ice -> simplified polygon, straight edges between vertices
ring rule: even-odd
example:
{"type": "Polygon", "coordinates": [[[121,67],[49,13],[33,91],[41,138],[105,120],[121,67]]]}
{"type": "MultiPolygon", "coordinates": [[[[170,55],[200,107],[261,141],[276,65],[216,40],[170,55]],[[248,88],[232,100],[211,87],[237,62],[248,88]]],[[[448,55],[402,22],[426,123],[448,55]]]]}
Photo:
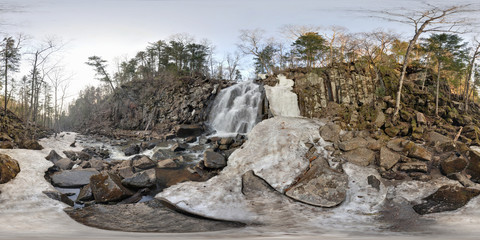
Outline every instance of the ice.
{"type": "Polygon", "coordinates": [[[298,105],[298,98],[296,94],[292,92],[294,81],[286,78],[287,77],[281,74],[277,76],[279,81],[277,85],[273,87],[269,86],[265,86],[265,90],[266,94],[269,104],[270,110],[274,116],[296,117],[300,116],[300,111],[298,105]]]}

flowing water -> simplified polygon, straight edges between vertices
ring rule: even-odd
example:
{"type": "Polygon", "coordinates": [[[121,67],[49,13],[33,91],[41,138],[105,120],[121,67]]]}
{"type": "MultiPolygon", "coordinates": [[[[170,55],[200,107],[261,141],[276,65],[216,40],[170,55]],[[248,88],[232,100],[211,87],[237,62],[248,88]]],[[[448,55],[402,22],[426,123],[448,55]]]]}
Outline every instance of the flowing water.
{"type": "Polygon", "coordinates": [[[213,104],[213,106],[209,115],[209,124],[216,132],[216,136],[226,136],[235,135],[238,133],[243,134],[247,133],[261,120],[259,112],[262,102],[262,92],[260,86],[251,81],[247,81],[233,85],[220,91],[213,104]]]}

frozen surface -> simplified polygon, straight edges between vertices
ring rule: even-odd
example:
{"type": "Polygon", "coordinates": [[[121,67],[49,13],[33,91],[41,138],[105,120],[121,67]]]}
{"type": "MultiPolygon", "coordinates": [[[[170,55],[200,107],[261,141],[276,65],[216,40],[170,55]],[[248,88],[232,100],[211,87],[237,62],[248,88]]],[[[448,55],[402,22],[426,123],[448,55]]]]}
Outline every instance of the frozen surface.
{"type": "Polygon", "coordinates": [[[274,116],[296,117],[300,116],[300,111],[298,105],[298,96],[292,92],[294,83],[294,81],[286,78],[287,77],[281,74],[277,76],[279,81],[277,85],[273,87],[269,86],[265,86],[265,90],[267,98],[269,102],[269,106],[271,111],[274,116]]]}

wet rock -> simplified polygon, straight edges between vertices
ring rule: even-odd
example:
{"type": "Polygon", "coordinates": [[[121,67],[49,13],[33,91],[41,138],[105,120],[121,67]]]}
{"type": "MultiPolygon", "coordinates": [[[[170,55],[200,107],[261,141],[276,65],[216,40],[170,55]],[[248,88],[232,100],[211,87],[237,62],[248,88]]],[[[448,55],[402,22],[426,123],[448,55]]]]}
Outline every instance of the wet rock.
{"type": "Polygon", "coordinates": [[[68,158],[74,161],[78,159],[77,153],[73,151],[63,151],[63,152],[67,158],[68,158]]]}
{"type": "Polygon", "coordinates": [[[204,163],[207,168],[212,168],[214,169],[226,167],[227,163],[224,156],[222,154],[212,151],[205,151],[204,154],[204,163]]]}
{"type": "Polygon", "coordinates": [[[66,195],[61,193],[57,191],[45,191],[41,192],[43,193],[50,198],[64,203],[68,205],[73,207],[74,206],[74,202],[67,196],[66,195]]]}
{"type": "Polygon", "coordinates": [[[203,129],[201,126],[197,125],[179,125],[174,128],[177,137],[181,138],[185,138],[191,136],[198,136],[202,134],[203,133],[203,129]]]}
{"type": "Polygon", "coordinates": [[[185,142],[188,143],[193,143],[197,141],[197,137],[195,136],[190,136],[186,138],[185,137],[185,142]]]}
{"type": "Polygon", "coordinates": [[[172,145],[170,149],[171,151],[176,152],[183,151],[187,149],[188,148],[188,144],[176,143],[172,145]]]}
{"type": "Polygon", "coordinates": [[[133,160],[132,162],[132,166],[136,171],[139,170],[144,170],[152,168],[156,166],[157,165],[155,161],[152,161],[149,157],[145,156],[144,156],[139,159],[133,160]]]}
{"type": "Polygon", "coordinates": [[[134,194],[131,191],[125,188],[122,184],[119,176],[111,173],[104,172],[96,175],[93,175],[90,179],[90,184],[93,195],[96,202],[101,203],[112,202],[121,200],[134,194]]]}
{"type": "Polygon", "coordinates": [[[48,156],[47,156],[44,158],[54,163],[54,164],[59,160],[63,158],[54,150],[51,150],[48,156]]]}
{"type": "Polygon", "coordinates": [[[99,173],[97,170],[91,168],[89,169],[78,169],[61,171],[53,174],[51,177],[52,183],[54,186],[63,187],[81,187],[88,184],[90,181],[90,177],[99,173]]]}
{"type": "Polygon", "coordinates": [[[380,186],[381,184],[380,180],[378,180],[376,176],[372,175],[370,175],[367,177],[367,181],[369,185],[378,190],[380,190],[380,186]]]}
{"type": "Polygon", "coordinates": [[[69,170],[73,168],[74,163],[71,159],[67,158],[62,158],[54,163],[54,165],[58,167],[59,169],[64,170],[69,170]]]}
{"type": "Polygon", "coordinates": [[[467,167],[468,163],[468,161],[463,157],[461,155],[457,156],[456,154],[452,154],[451,156],[441,162],[441,170],[444,175],[449,176],[452,174],[457,173],[462,171],[467,167]]]}
{"type": "Polygon", "coordinates": [[[222,145],[232,145],[230,144],[234,143],[234,138],[232,137],[224,137],[226,138],[222,138],[219,140],[219,144],[222,145]]]}
{"type": "Polygon", "coordinates": [[[426,163],[424,162],[414,161],[416,162],[412,162],[400,163],[398,166],[398,170],[406,172],[422,172],[427,173],[428,171],[428,167],[426,163]]]}
{"type": "Polygon", "coordinates": [[[442,212],[455,210],[465,205],[469,202],[471,198],[478,196],[480,194],[480,190],[476,189],[462,187],[456,186],[447,185],[439,188],[436,192],[429,196],[424,199],[424,203],[413,206],[413,208],[417,213],[422,215],[426,214],[442,212]]]}
{"type": "Polygon", "coordinates": [[[125,156],[129,156],[139,154],[140,150],[140,146],[136,144],[132,145],[126,148],[124,151],[125,156]]]}
{"type": "Polygon", "coordinates": [[[123,200],[118,203],[119,204],[130,204],[139,202],[142,198],[144,196],[151,192],[149,188],[144,188],[139,190],[136,193],[130,197],[123,200]]]}
{"type": "Polygon", "coordinates": [[[341,142],[338,143],[338,147],[343,151],[351,151],[358,148],[362,147],[366,147],[368,143],[364,138],[360,138],[358,137],[347,141],[341,142]]]}
{"type": "Polygon", "coordinates": [[[120,182],[124,185],[128,187],[137,188],[146,188],[150,187],[154,185],[156,180],[156,174],[155,169],[149,169],[144,171],[136,173],[132,176],[124,179],[120,182]]]}
{"type": "Polygon", "coordinates": [[[88,184],[86,185],[80,189],[79,195],[77,197],[76,202],[82,202],[94,200],[93,194],[91,189],[90,184],[88,184]]]}
{"type": "Polygon", "coordinates": [[[360,166],[367,166],[374,162],[375,158],[375,152],[372,151],[366,148],[361,147],[345,153],[342,156],[342,158],[349,162],[353,163],[360,166]]]}
{"type": "Polygon", "coordinates": [[[338,141],[340,137],[341,127],[336,124],[330,123],[320,128],[320,136],[326,141],[334,142],[338,141]]]}
{"type": "Polygon", "coordinates": [[[324,159],[316,159],[312,164],[311,168],[302,176],[298,182],[285,192],[286,195],[296,200],[316,206],[325,207],[333,207],[338,205],[345,200],[348,183],[348,178],[346,174],[337,171],[329,168],[328,165],[324,159]]]}
{"type": "Polygon", "coordinates": [[[159,149],[153,154],[152,159],[152,160],[157,161],[166,159],[170,158],[174,158],[176,155],[175,153],[169,150],[163,149],[159,149]]]}
{"type": "Polygon", "coordinates": [[[387,147],[382,147],[380,150],[380,160],[379,165],[387,170],[391,169],[395,164],[397,164],[401,157],[402,156],[398,154],[389,150],[387,147]]]}
{"type": "Polygon", "coordinates": [[[6,183],[10,181],[11,179],[15,178],[20,171],[20,167],[18,162],[10,157],[10,156],[4,154],[0,154],[0,184],[6,183]]]}
{"type": "Polygon", "coordinates": [[[210,220],[180,213],[172,210],[166,207],[158,200],[154,200],[146,202],[134,204],[104,205],[100,204],[94,205],[79,209],[68,208],[64,211],[73,219],[88,226],[104,229],[133,232],[163,232],[167,233],[206,232],[224,230],[235,228],[244,227],[244,224],[221,221],[210,220]]]}
{"type": "Polygon", "coordinates": [[[73,142],[68,146],[72,147],[76,147],[76,141],[73,142]]]}
{"type": "Polygon", "coordinates": [[[157,163],[157,167],[160,168],[178,168],[180,166],[177,162],[176,159],[164,159],[166,160],[161,160],[157,163]]]}

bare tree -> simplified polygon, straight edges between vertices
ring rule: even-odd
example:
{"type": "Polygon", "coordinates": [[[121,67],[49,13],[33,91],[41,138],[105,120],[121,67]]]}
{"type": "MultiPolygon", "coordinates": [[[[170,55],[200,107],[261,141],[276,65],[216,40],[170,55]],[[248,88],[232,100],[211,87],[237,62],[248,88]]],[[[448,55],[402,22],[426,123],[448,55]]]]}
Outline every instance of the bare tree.
{"type": "Polygon", "coordinates": [[[227,63],[226,69],[228,80],[233,80],[235,79],[235,75],[238,69],[240,58],[240,54],[237,52],[233,53],[235,54],[228,53],[226,56],[226,65],[227,63]]]}
{"type": "MultiPolygon", "coordinates": [[[[330,64],[333,65],[336,59],[335,56],[335,49],[338,41],[341,39],[345,40],[345,38],[347,30],[345,27],[337,26],[330,26],[328,29],[329,33],[325,33],[324,36],[326,39],[328,43],[329,52],[330,64]]],[[[343,47],[338,47],[343,49],[344,45],[345,44],[339,44],[343,47]]]]}
{"type": "Polygon", "coordinates": [[[65,71],[63,67],[57,67],[47,74],[47,78],[48,78],[51,86],[52,86],[54,94],[54,110],[53,108],[54,114],[54,118],[53,125],[54,123],[55,136],[59,131],[59,127],[58,123],[59,119],[59,111],[60,111],[58,103],[59,98],[58,96],[60,89],[63,85],[67,85],[69,84],[64,84],[68,81],[70,81],[73,76],[72,74],[70,75],[65,75],[65,71]]]}
{"type": "MultiPolygon", "coordinates": [[[[467,74],[465,82],[465,89],[464,94],[465,104],[464,111],[467,112],[468,110],[470,92],[469,91],[470,86],[470,82],[472,78],[472,74],[474,70],[474,68],[475,62],[478,57],[480,57],[480,42],[479,40],[475,38],[474,40],[474,44],[473,53],[470,60],[469,64],[467,68],[467,74]]],[[[471,92],[473,92],[473,86],[471,92]]]]}
{"type": "Polygon", "coordinates": [[[319,32],[322,28],[321,26],[309,25],[285,25],[280,28],[280,32],[288,39],[292,41],[296,41],[295,40],[309,32],[319,32]]]}
{"type": "Polygon", "coordinates": [[[456,5],[444,7],[436,6],[425,3],[424,7],[420,9],[411,11],[411,10],[402,9],[377,11],[372,11],[373,15],[372,17],[380,18],[388,21],[397,22],[413,26],[414,30],[414,34],[409,43],[403,60],[402,67],[396,99],[396,105],[393,118],[396,120],[400,109],[402,89],[410,54],[415,44],[422,33],[431,32],[442,32],[463,33],[467,31],[466,27],[470,26],[474,23],[474,19],[468,18],[463,15],[466,13],[471,13],[478,12],[478,10],[474,8],[472,4],[462,5],[456,5]]]}
{"type": "Polygon", "coordinates": [[[237,45],[241,52],[248,55],[253,55],[261,66],[261,68],[266,69],[269,73],[273,71],[270,67],[271,63],[270,63],[268,58],[270,54],[265,54],[264,50],[269,49],[274,49],[274,39],[272,38],[267,39],[265,36],[265,31],[261,29],[256,29],[252,30],[241,30],[240,33],[241,33],[239,37],[240,41],[237,45]]]}

